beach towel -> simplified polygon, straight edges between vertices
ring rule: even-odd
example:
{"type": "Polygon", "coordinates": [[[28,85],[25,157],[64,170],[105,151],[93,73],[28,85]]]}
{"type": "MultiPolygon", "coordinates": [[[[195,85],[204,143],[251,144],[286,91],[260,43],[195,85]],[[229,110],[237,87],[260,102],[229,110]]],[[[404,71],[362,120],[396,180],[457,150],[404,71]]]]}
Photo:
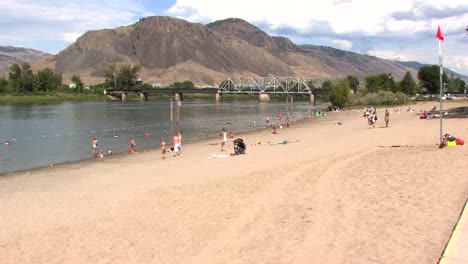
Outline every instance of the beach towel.
{"type": "Polygon", "coordinates": [[[451,141],[447,141],[446,146],[456,146],[457,145],[455,140],[451,141]]]}
{"type": "Polygon", "coordinates": [[[231,156],[230,154],[213,154],[209,157],[214,158],[227,158],[231,156]]]}

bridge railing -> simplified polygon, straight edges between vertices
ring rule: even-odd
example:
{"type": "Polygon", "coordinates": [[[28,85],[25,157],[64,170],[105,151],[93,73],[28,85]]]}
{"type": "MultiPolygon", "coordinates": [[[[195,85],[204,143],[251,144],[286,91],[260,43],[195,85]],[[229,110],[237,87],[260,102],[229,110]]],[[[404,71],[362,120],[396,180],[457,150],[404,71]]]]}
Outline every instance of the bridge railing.
{"type": "MultiPolygon", "coordinates": [[[[309,86],[308,81],[302,79],[298,77],[242,77],[234,78],[234,77],[226,80],[220,85],[219,89],[219,93],[256,93],[254,94],[263,93],[290,94],[313,94],[316,89],[309,86]]],[[[323,82],[320,80],[315,82],[323,82]]]]}

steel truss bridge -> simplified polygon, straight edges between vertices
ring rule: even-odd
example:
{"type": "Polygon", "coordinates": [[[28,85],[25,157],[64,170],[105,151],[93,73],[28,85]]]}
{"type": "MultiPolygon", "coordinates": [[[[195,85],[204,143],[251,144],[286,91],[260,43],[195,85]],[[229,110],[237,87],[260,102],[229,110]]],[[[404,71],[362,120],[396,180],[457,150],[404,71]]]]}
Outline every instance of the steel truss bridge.
{"type": "Polygon", "coordinates": [[[224,81],[220,86],[217,93],[224,94],[236,93],[253,94],[302,94],[306,95],[317,94],[322,94],[329,93],[329,89],[325,89],[310,87],[309,84],[313,84],[313,86],[320,87],[325,80],[311,80],[307,81],[297,77],[239,77],[235,78],[230,78],[224,81]]]}

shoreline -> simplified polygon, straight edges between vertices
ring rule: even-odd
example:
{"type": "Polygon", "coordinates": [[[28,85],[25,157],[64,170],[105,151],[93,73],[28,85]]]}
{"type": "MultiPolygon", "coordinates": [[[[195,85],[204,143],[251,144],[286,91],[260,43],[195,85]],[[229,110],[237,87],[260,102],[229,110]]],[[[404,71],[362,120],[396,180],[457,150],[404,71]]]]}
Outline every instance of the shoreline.
{"type": "MultiPolygon", "coordinates": [[[[36,167],[28,168],[10,172],[0,172],[0,179],[3,177],[11,176],[11,174],[28,173],[32,172],[32,171],[49,169],[55,167],[62,167],[67,165],[80,164],[89,164],[93,162],[97,162],[102,161],[105,159],[110,159],[123,158],[130,154],[124,151],[125,152],[121,152],[113,153],[110,157],[105,153],[104,158],[94,157],[85,158],[77,160],[68,161],[36,167]]],[[[233,139],[229,138],[231,141],[237,138],[238,135],[250,135],[258,133],[262,133],[262,131],[267,131],[272,129],[270,128],[265,127],[261,128],[257,128],[255,129],[237,133],[233,139]]],[[[160,147],[151,147],[138,150],[136,154],[140,153],[153,152],[160,152],[160,147]]],[[[185,145],[191,145],[200,143],[204,141],[216,140],[212,138],[199,138],[201,139],[196,139],[183,144],[185,145]]],[[[307,122],[311,121],[317,117],[312,116],[310,119],[307,117],[290,122],[291,125],[303,122],[307,122]]],[[[167,140],[166,143],[170,143],[167,140]]]]}

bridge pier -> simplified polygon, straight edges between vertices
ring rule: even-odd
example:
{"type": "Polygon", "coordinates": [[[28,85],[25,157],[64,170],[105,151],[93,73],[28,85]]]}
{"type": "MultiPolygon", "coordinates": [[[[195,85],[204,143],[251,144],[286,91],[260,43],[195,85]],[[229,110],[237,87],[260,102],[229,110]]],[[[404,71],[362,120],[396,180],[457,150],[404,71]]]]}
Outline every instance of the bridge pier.
{"type": "Polygon", "coordinates": [[[309,100],[310,98],[310,103],[314,105],[316,104],[316,99],[314,94],[310,94],[309,100]]]}
{"type": "Polygon", "coordinates": [[[122,92],[121,95],[121,101],[124,102],[127,100],[127,93],[126,92],[122,92]]]}
{"type": "Polygon", "coordinates": [[[140,101],[147,101],[148,99],[148,93],[140,93],[140,101]]]}
{"type": "Polygon", "coordinates": [[[222,101],[222,94],[220,93],[216,93],[215,96],[215,101],[218,102],[222,101]]]}
{"type": "Polygon", "coordinates": [[[269,95],[264,93],[260,93],[258,99],[259,102],[268,102],[270,101],[270,97],[269,95]]]}
{"type": "Polygon", "coordinates": [[[183,94],[181,93],[174,93],[175,100],[178,101],[183,101],[183,94]]]}

